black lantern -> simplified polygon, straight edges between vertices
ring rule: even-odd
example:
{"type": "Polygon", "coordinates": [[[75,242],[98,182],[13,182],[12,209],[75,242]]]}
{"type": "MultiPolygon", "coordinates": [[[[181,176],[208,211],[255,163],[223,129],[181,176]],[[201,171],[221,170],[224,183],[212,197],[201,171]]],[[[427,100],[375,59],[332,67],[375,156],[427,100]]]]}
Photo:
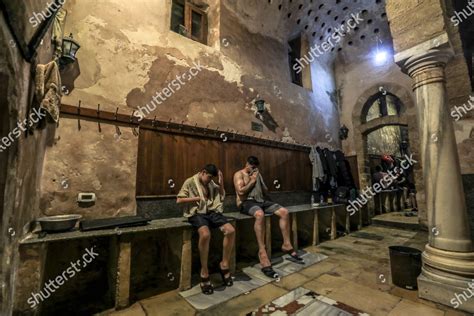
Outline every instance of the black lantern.
{"type": "Polygon", "coordinates": [[[349,130],[344,124],[340,129],[339,134],[339,138],[342,140],[346,140],[348,137],[349,130]]]}
{"type": "Polygon", "coordinates": [[[77,52],[80,48],[81,47],[78,42],[73,39],[73,36],[71,32],[69,36],[70,37],[64,37],[62,43],[62,54],[60,58],[60,64],[63,66],[74,63],[76,60],[76,56],[77,52]]]}
{"type": "Polygon", "coordinates": [[[265,112],[265,100],[261,99],[260,99],[256,101],[255,102],[255,103],[257,110],[258,113],[262,113],[265,112]]]}

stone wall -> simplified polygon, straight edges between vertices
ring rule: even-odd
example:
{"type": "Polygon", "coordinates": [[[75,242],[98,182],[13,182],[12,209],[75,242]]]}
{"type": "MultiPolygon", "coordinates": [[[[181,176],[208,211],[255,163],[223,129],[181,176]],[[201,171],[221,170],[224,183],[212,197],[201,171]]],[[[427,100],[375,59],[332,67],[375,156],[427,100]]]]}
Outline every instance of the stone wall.
{"type": "Polygon", "coordinates": [[[136,210],[135,193],[138,137],[134,135],[131,128],[122,126],[118,128],[112,125],[103,123],[99,126],[96,122],[81,121],[63,118],[56,132],[55,137],[47,149],[41,185],[42,191],[41,208],[46,216],[72,213],[81,215],[85,218],[92,218],[134,215],[136,210]],[[94,192],[97,198],[96,203],[89,207],[81,207],[76,201],[79,193],[89,193],[94,192]]]}
{"type": "MultiPolygon", "coordinates": [[[[451,0],[437,0],[407,1],[387,0],[387,12],[390,22],[390,27],[394,42],[394,48],[397,53],[423,44],[428,48],[435,48],[448,44],[436,37],[446,34],[450,44],[453,48],[455,55],[446,68],[448,105],[451,110],[456,106],[468,105],[469,95],[471,91],[471,84],[466,61],[464,55],[458,27],[451,21],[454,11],[451,0]],[[423,18],[429,15],[429,19],[423,18]],[[415,28],[418,32],[412,32],[415,28]]],[[[474,111],[470,111],[467,115],[463,115],[462,120],[454,122],[462,173],[469,174],[474,174],[474,166],[472,155],[473,136],[472,129],[474,125],[474,111]]],[[[457,117],[453,116],[453,121],[457,117]]]]}
{"type": "MultiPolygon", "coordinates": [[[[0,277],[1,286],[0,305],[0,315],[10,315],[12,309],[15,291],[15,286],[28,283],[28,279],[22,279],[17,268],[19,260],[18,243],[30,227],[30,223],[39,215],[39,183],[44,154],[46,138],[53,130],[36,130],[27,135],[22,133],[9,148],[1,153],[0,168],[7,171],[2,175],[2,205],[0,209],[1,222],[0,247],[0,255],[2,267],[0,277]]],[[[6,124],[0,129],[5,133],[1,137],[6,136],[16,128],[18,123],[27,117],[29,108],[32,104],[31,99],[32,80],[31,67],[36,65],[27,63],[22,57],[19,47],[2,14],[0,14],[0,64],[1,90],[6,92],[6,96],[0,100],[0,112],[2,116],[2,124],[6,124]]],[[[34,32],[34,28],[25,17],[45,6],[47,1],[25,1],[18,5],[11,5],[7,7],[11,10],[11,25],[19,40],[28,42],[34,32]]],[[[38,50],[36,62],[41,63],[46,63],[50,61],[52,56],[51,37],[47,35],[38,50]]],[[[30,270],[29,275],[33,276],[30,270]]]]}
{"type": "MultiPolygon", "coordinates": [[[[250,2],[245,6],[239,1],[219,0],[207,0],[210,31],[209,46],[198,43],[169,30],[171,1],[114,1],[70,0],[65,7],[68,11],[66,33],[72,32],[81,45],[76,66],[63,74],[63,79],[70,93],[62,102],[76,106],[81,99],[82,106],[96,108],[99,103],[102,110],[131,114],[134,110],[149,104],[156,93],[161,91],[178,75],[185,74],[194,64],[199,64],[202,69],[195,78],[189,81],[146,117],[182,122],[186,124],[236,130],[240,133],[251,133],[251,122],[259,122],[254,113],[254,101],[260,97],[264,99],[271,116],[278,126],[274,131],[266,127],[258,135],[307,143],[325,142],[329,139],[338,140],[339,117],[333,96],[335,86],[331,67],[322,59],[312,65],[313,89],[306,89],[291,83],[287,52],[287,28],[279,19],[280,11],[269,16],[263,3],[250,2]]],[[[99,134],[94,124],[84,125],[84,131],[78,133],[73,121],[62,120],[53,146],[47,151],[42,184],[42,212],[49,214],[78,212],[94,218],[134,213],[134,179],[137,166],[132,162],[136,157],[136,143],[132,136],[118,142],[113,139],[114,128],[103,125],[104,132],[99,134]],[[93,209],[83,210],[76,208],[75,195],[84,189],[98,193],[98,201],[93,209]],[[70,179],[68,190],[61,189],[60,181],[70,179]],[[120,179],[125,175],[129,176],[128,180],[118,183],[106,179],[120,179]],[[98,164],[87,160],[96,156],[98,164]],[[123,162],[116,168],[117,161],[123,162]]],[[[334,141],[333,147],[338,147],[338,142],[334,141]]]]}
{"type": "MultiPolygon", "coordinates": [[[[345,124],[350,129],[349,138],[343,142],[343,148],[346,153],[358,156],[360,186],[364,188],[372,184],[367,152],[366,135],[367,128],[382,127],[387,123],[394,122],[393,117],[371,121],[370,124],[362,124],[362,110],[369,97],[382,91],[386,91],[395,95],[404,103],[400,119],[395,117],[396,123],[403,123],[408,127],[411,151],[417,160],[419,151],[418,124],[416,116],[414,96],[411,87],[412,81],[407,75],[403,74],[400,68],[390,59],[384,64],[377,65],[374,61],[372,53],[373,47],[369,46],[362,47],[352,48],[360,56],[360,60],[348,59],[342,54],[336,59],[335,68],[337,88],[340,92],[341,124],[345,124]],[[372,124],[379,124],[377,127],[372,124]]],[[[425,225],[427,218],[424,203],[424,187],[422,175],[422,167],[419,163],[414,168],[420,222],[425,225]]],[[[393,50],[388,44],[385,48],[388,52],[393,50]]]]}

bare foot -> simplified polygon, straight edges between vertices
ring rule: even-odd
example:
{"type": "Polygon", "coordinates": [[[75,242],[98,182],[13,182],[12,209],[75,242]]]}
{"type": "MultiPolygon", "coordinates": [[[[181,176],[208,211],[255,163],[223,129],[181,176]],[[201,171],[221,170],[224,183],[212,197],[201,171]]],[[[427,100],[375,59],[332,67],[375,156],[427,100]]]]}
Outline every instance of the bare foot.
{"type": "MultiPolygon", "coordinates": [[[[283,244],[281,250],[282,248],[282,251],[286,253],[287,252],[292,249],[293,249],[292,245],[291,244],[287,245],[283,244]]],[[[297,254],[296,251],[293,251],[291,254],[292,256],[297,254]]]]}
{"type": "Polygon", "coordinates": [[[261,266],[264,267],[272,266],[271,265],[271,263],[266,252],[266,250],[260,250],[258,254],[261,266]]]}

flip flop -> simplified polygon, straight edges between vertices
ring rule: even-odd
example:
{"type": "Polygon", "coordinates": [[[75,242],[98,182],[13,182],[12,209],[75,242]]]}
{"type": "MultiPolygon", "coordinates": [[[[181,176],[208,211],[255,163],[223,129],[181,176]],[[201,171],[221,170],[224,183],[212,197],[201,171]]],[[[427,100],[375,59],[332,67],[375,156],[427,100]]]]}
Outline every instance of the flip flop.
{"type": "Polygon", "coordinates": [[[269,266],[261,268],[261,270],[266,276],[271,278],[276,279],[280,277],[278,273],[273,270],[272,266],[269,266]]]}
{"type": "Polygon", "coordinates": [[[303,258],[301,258],[293,248],[291,249],[283,252],[286,254],[290,256],[291,257],[287,259],[292,262],[300,264],[304,264],[304,262],[303,258]],[[293,252],[295,253],[293,256],[293,252]]]}
{"type": "Polygon", "coordinates": [[[205,278],[201,277],[201,281],[200,285],[202,293],[206,295],[210,295],[214,293],[214,288],[211,282],[210,283],[210,278],[208,277],[205,278]]]}
{"type": "Polygon", "coordinates": [[[229,269],[224,269],[220,268],[220,274],[222,278],[224,286],[231,287],[233,284],[232,274],[228,273],[230,272],[229,269]],[[229,276],[227,277],[224,276],[227,274],[229,274],[229,276]]]}

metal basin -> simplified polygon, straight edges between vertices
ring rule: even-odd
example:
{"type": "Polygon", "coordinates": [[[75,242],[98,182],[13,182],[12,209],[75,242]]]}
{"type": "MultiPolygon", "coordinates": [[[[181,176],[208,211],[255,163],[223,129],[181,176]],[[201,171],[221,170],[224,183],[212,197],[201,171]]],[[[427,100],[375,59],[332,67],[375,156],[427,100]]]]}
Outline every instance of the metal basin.
{"type": "Polygon", "coordinates": [[[39,218],[36,220],[41,226],[42,231],[49,232],[49,233],[53,232],[63,232],[71,230],[74,228],[78,220],[82,218],[82,215],[77,215],[71,214],[73,215],[62,215],[45,217],[39,218]]]}

